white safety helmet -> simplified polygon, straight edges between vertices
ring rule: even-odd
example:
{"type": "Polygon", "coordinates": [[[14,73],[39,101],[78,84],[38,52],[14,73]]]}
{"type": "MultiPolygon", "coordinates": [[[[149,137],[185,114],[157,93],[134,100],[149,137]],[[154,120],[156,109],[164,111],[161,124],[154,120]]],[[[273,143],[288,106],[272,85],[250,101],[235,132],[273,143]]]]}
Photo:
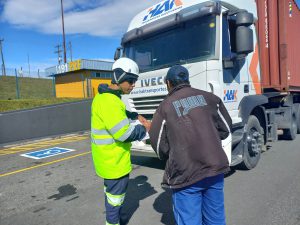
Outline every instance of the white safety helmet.
{"type": "Polygon", "coordinates": [[[126,77],[136,78],[136,81],[139,75],[139,68],[137,64],[132,60],[128,58],[123,57],[115,61],[112,67],[113,72],[113,79],[114,83],[118,84],[126,80],[126,77]],[[117,75],[117,71],[122,71],[121,75],[119,72],[117,75]]]}

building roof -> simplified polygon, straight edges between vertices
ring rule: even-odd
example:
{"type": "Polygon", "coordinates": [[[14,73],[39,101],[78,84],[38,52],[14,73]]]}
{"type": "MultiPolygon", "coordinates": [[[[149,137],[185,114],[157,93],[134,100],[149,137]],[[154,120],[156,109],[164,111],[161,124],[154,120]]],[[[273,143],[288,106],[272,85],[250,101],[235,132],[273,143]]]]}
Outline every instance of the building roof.
{"type": "Polygon", "coordinates": [[[92,70],[107,71],[111,71],[112,69],[113,61],[103,60],[94,60],[81,59],[73,61],[63,64],[51,67],[45,69],[46,76],[54,76],[68,73],[74,71],[85,70],[92,70]]]}

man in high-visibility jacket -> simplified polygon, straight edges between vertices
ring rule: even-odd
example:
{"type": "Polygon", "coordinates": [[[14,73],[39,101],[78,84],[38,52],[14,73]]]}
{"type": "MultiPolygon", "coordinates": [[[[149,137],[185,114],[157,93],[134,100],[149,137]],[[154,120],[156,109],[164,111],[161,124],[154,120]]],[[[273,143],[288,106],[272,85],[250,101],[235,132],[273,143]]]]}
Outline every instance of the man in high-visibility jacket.
{"type": "Polygon", "coordinates": [[[142,140],[150,128],[150,123],[143,117],[136,113],[127,111],[125,105],[121,99],[121,94],[129,94],[134,87],[139,75],[139,69],[137,64],[129,58],[121,58],[114,62],[112,69],[113,73],[112,83],[110,86],[103,84],[98,87],[98,93],[95,97],[92,104],[91,121],[91,139],[92,153],[95,169],[98,176],[104,178],[105,205],[106,211],[106,225],[120,225],[120,210],[123,204],[128,183],[129,178],[129,174],[132,170],[130,156],[131,141],[142,140]],[[134,120],[138,119],[142,124],[134,125],[130,124],[129,119],[134,120]]]}

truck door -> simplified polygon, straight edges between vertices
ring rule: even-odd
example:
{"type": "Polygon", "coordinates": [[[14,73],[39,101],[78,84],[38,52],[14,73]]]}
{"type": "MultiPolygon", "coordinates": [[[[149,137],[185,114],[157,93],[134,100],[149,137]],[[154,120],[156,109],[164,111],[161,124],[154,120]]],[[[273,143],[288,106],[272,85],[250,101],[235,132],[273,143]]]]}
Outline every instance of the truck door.
{"type": "Polygon", "coordinates": [[[244,96],[249,95],[249,79],[247,69],[247,62],[245,57],[239,59],[235,53],[235,30],[234,19],[231,19],[227,14],[223,14],[222,19],[222,50],[223,72],[223,101],[233,120],[234,123],[236,118],[238,123],[238,107],[241,100],[244,96]]]}

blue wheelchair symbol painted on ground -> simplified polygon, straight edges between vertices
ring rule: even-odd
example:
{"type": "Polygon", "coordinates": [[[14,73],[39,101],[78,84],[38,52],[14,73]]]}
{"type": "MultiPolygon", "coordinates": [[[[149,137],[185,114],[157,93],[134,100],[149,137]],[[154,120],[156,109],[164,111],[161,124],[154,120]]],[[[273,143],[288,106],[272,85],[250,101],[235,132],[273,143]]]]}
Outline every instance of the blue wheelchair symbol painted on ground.
{"type": "Polygon", "coordinates": [[[75,151],[75,150],[63,148],[58,147],[55,147],[47,149],[31,152],[25,154],[21,154],[21,156],[22,156],[35,159],[41,159],[54,156],[56,155],[63,154],[68,152],[75,151]]]}

